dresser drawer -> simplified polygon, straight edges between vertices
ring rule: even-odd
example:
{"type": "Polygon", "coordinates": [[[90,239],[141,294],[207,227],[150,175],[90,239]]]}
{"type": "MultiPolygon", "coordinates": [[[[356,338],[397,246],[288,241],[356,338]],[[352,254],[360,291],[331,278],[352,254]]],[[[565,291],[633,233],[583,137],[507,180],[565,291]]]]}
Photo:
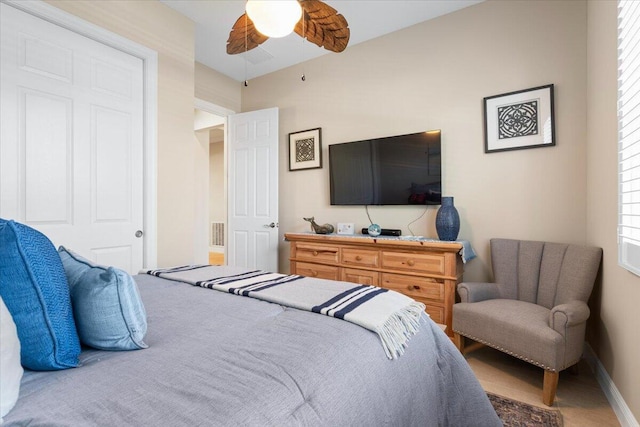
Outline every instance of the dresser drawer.
{"type": "Polygon", "coordinates": [[[296,269],[295,274],[304,276],[311,277],[334,280],[340,280],[339,275],[339,268],[335,266],[330,266],[319,264],[315,264],[300,262],[296,262],[296,269]]]}
{"type": "Polygon", "coordinates": [[[366,285],[375,286],[380,286],[380,273],[375,271],[361,270],[349,268],[342,268],[341,280],[344,281],[366,285]]]}
{"type": "Polygon", "coordinates": [[[295,254],[295,258],[299,260],[307,260],[313,262],[321,262],[338,263],[340,250],[337,246],[324,245],[302,244],[296,244],[295,254]]]}
{"type": "Polygon", "coordinates": [[[425,312],[426,311],[434,322],[441,324],[445,324],[444,307],[440,306],[433,305],[426,303],[425,302],[426,308],[425,312]]]}
{"type": "Polygon", "coordinates": [[[379,251],[368,250],[347,248],[343,248],[341,255],[341,263],[344,265],[362,266],[371,267],[379,267],[379,251]]]}
{"type": "Polygon", "coordinates": [[[415,299],[428,299],[440,302],[444,301],[444,283],[442,280],[431,278],[407,276],[397,274],[383,273],[381,286],[393,290],[400,292],[415,299]]]}
{"type": "Polygon", "coordinates": [[[382,264],[383,268],[420,272],[424,273],[441,274],[445,274],[445,259],[444,255],[438,254],[425,254],[398,252],[384,251],[382,254],[382,264]]]}

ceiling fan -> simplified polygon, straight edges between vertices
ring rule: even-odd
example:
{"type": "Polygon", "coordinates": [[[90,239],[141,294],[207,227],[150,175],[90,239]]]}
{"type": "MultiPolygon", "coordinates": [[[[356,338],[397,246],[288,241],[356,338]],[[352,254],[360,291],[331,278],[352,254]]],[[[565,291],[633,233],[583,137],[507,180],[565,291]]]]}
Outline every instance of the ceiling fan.
{"type": "MultiPolygon", "coordinates": [[[[301,16],[293,29],[295,33],[320,47],[336,53],[341,52],[346,48],[350,37],[350,32],[346,19],[332,7],[319,0],[297,0],[302,11],[301,16]]],[[[258,46],[269,38],[258,30],[249,16],[251,11],[240,16],[234,25],[227,41],[227,53],[232,55],[246,52],[258,46]]],[[[249,10],[249,3],[246,8],[249,10]]],[[[270,2],[261,2],[266,4],[270,2]]]]}

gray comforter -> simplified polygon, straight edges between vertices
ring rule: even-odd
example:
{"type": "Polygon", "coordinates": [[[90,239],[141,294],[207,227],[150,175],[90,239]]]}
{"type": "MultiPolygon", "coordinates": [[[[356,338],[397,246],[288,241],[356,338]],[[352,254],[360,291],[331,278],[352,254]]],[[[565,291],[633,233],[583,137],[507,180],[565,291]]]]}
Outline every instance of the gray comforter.
{"type": "Polygon", "coordinates": [[[406,353],[397,360],[388,360],[375,333],[341,320],[257,300],[144,275],[136,276],[148,317],[147,350],[112,352],[84,349],[79,368],[52,372],[25,372],[17,405],[5,418],[5,426],[366,426],[497,426],[501,424],[481,387],[466,362],[441,330],[426,317],[420,332],[412,338],[406,353]]]}

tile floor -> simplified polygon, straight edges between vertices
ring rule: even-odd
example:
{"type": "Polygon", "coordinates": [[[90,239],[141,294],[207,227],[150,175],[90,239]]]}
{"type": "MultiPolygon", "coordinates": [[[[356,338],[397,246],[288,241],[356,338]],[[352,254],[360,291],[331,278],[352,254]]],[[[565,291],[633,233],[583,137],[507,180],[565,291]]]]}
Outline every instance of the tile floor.
{"type": "MultiPolygon", "coordinates": [[[[548,409],[542,402],[542,389],[543,373],[542,369],[488,347],[484,347],[466,355],[467,360],[485,390],[500,395],[548,409]]],[[[578,370],[577,374],[567,371],[561,372],[555,401],[553,407],[559,409],[562,415],[564,427],[598,427],[621,426],[617,418],[587,362],[583,359],[578,365],[578,370]]]]}

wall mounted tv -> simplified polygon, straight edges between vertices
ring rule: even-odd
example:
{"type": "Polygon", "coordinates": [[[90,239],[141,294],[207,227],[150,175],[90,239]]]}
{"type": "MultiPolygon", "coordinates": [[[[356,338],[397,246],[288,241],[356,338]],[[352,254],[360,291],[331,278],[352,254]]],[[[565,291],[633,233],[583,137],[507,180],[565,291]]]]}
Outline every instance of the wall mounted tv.
{"type": "Polygon", "coordinates": [[[439,205],[441,201],[441,130],[433,130],[424,132],[388,137],[329,145],[330,191],[331,205],[439,205]]]}

